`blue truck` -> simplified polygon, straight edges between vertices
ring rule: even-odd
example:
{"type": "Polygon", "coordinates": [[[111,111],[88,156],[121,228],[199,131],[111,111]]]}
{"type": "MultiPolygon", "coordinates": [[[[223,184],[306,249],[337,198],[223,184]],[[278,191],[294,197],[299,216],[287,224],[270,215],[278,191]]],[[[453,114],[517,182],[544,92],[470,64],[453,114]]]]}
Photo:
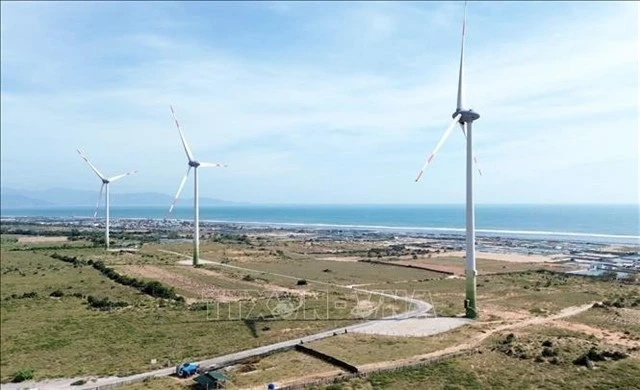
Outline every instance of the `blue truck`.
{"type": "Polygon", "coordinates": [[[176,374],[178,377],[185,378],[195,375],[197,373],[199,369],[199,365],[195,363],[182,363],[176,367],[176,374]]]}

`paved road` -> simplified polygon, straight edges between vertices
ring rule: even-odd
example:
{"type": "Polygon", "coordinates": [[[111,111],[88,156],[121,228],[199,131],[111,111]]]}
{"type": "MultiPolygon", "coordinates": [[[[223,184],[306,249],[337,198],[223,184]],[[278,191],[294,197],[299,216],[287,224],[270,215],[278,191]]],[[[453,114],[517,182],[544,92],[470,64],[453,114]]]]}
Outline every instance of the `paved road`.
{"type": "MultiPolygon", "coordinates": [[[[307,343],[329,337],[338,334],[351,331],[378,323],[393,322],[405,319],[424,316],[431,310],[432,305],[417,299],[367,290],[320,281],[305,279],[310,283],[321,284],[337,288],[341,288],[394,299],[406,302],[413,306],[413,310],[379,319],[330,330],[290,340],[213,358],[199,362],[201,367],[220,366],[227,365],[236,361],[292,347],[300,342],[307,343]]],[[[0,384],[0,390],[16,390],[27,389],[50,390],[74,389],[83,390],[103,389],[142,381],[146,378],[167,376],[174,373],[175,368],[171,367],[125,377],[105,377],[93,380],[82,386],[69,386],[74,382],[81,379],[91,379],[86,377],[80,377],[63,379],[47,380],[36,382],[26,382],[18,384],[0,384]]],[[[267,274],[295,280],[302,279],[299,277],[267,272],[206,260],[206,263],[253,273],[267,274]]],[[[190,255],[170,251],[162,250],[164,252],[183,257],[190,258],[190,255]]]]}

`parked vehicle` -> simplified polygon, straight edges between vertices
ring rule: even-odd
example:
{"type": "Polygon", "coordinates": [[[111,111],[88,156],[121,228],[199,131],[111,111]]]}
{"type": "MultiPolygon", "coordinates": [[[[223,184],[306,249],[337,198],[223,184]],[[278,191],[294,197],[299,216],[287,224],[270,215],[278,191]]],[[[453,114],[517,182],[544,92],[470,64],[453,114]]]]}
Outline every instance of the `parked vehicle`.
{"type": "Polygon", "coordinates": [[[198,364],[185,362],[180,365],[179,364],[176,368],[176,375],[182,378],[186,378],[196,374],[197,373],[198,373],[199,366],[198,364]]]}

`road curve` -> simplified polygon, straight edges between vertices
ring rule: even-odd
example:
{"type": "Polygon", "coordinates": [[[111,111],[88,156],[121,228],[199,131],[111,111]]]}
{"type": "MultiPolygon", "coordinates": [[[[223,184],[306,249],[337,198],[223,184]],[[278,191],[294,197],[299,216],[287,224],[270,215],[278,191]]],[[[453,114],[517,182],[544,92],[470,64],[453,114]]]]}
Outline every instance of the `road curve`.
{"type": "MultiPolygon", "coordinates": [[[[417,299],[368,290],[326,282],[306,279],[310,283],[321,284],[336,288],[340,288],[393,299],[408,303],[414,306],[412,310],[378,319],[334,329],[273,344],[208,359],[198,362],[201,367],[224,366],[250,357],[262,355],[290,348],[299,343],[307,343],[354,330],[378,322],[400,320],[409,318],[425,316],[432,308],[430,304],[417,299]]],[[[175,372],[175,368],[171,367],[124,377],[104,377],[100,378],[84,377],[44,380],[36,382],[30,381],[29,382],[1,384],[0,390],[21,390],[25,389],[52,390],[74,389],[81,390],[99,390],[139,382],[147,378],[169,376],[175,372]],[[88,380],[87,384],[76,386],[71,386],[72,383],[80,380],[88,380]]],[[[208,264],[254,273],[266,274],[296,280],[302,279],[299,277],[262,271],[201,259],[208,264]]],[[[190,255],[164,250],[159,251],[191,259],[190,255]]]]}

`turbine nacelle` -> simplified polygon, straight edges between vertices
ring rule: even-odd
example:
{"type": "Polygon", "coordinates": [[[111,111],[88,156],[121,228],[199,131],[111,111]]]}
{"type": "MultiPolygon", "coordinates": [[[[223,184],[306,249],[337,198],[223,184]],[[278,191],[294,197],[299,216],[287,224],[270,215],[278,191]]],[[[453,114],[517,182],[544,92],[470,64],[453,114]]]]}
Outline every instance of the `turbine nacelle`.
{"type": "Polygon", "coordinates": [[[192,160],[191,159],[188,163],[189,166],[195,168],[199,167],[201,165],[200,162],[192,160]]]}
{"type": "Polygon", "coordinates": [[[455,117],[460,116],[458,123],[462,125],[466,123],[470,123],[480,118],[480,115],[471,109],[466,110],[462,109],[458,109],[452,114],[452,118],[457,118],[455,117]]]}

